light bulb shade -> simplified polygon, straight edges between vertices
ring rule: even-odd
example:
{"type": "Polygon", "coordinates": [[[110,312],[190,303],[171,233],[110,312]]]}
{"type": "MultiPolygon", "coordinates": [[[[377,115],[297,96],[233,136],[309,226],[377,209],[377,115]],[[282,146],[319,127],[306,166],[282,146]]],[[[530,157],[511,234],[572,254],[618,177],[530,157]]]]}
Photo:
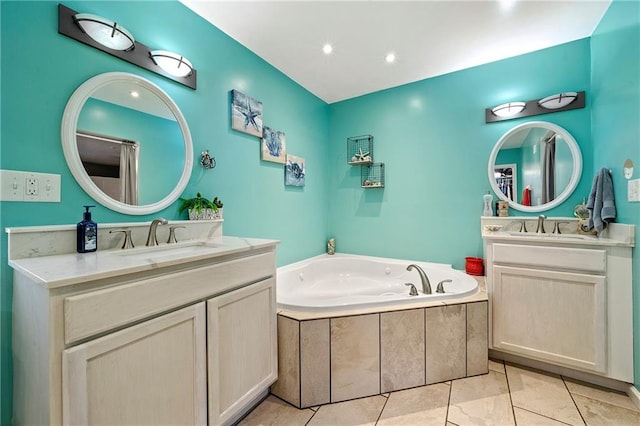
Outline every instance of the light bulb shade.
{"type": "Polygon", "coordinates": [[[95,41],[106,47],[116,50],[129,50],[133,48],[135,44],[133,36],[124,28],[118,24],[103,17],[91,14],[80,13],[73,16],[76,23],[82,30],[85,33],[95,41]]]}
{"type": "Polygon", "coordinates": [[[559,109],[564,107],[570,104],[576,100],[578,96],[578,92],[565,92],[552,95],[539,100],[538,103],[539,106],[546,109],[559,109]]]}
{"type": "Polygon", "coordinates": [[[521,112],[525,109],[525,102],[509,102],[511,103],[506,103],[495,107],[491,110],[493,114],[499,117],[510,117],[515,115],[521,112]]]}
{"type": "Polygon", "coordinates": [[[169,51],[160,50],[150,51],[150,55],[155,64],[171,75],[178,77],[185,77],[191,74],[193,69],[192,64],[187,59],[180,55],[169,51]]]}

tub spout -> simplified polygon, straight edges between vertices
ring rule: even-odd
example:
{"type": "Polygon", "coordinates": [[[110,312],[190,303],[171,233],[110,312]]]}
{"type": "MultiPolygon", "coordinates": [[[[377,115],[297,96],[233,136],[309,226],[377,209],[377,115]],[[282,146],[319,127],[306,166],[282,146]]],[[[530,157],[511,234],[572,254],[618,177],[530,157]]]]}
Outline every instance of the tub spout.
{"type": "Polygon", "coordinates": [[[420,277],[423,289],[423,293],[426,294],[432,294],[432,291],[429,279],[423,269],[417,265],[413,264],[411,264],[405,269],[408,271],[415,269],[418,273],[420,277]]]}

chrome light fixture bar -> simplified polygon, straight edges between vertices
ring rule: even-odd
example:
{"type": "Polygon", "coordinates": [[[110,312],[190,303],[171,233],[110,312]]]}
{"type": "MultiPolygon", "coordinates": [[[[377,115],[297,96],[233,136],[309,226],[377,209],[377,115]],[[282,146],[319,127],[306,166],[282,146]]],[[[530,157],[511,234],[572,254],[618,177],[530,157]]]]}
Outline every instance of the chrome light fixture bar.
{"type": "Polygon", "coordinates": [[[119,24],[96,15],[79,13],[59,3],[58,8],[58,32],[75,40],[167,78],[196,90],[197,71],[192,67],[191,63],[180,55],[176,56],[181,59],[180,63],[172,68],[165,69],[151,57],[151,49],[138,41],[135,41],[133,36],[119,24]],[[125,39],[130,40],[131,46],[124,49],[120,49],[127,44],[125,39]],[[95,31],[99,28],[103,28],[99,31],[95,31]],[[187,67],[188,71],[183,73],[187,67]]]}
{"type": "Polygon", "coordinates": [[[585,108],[585,90],[578,92],[564,92],[542,98],[524,102],[511,102],[499,105],[495,107],[490,107],[485,109],[485,119],[486,123],[497,122],[506,120],[526,117],[581,108],[585,108]]]}
{"type": "Polygon", "coordinates": [[[75,15],[74,19],[77,25],[91,38],[102,45],[108,48],[118,50],[130,50],[134,48],[135,42],[133,36],[125,28],[114,22],[100,16],[91,14],[80,13],[75,15]]]}

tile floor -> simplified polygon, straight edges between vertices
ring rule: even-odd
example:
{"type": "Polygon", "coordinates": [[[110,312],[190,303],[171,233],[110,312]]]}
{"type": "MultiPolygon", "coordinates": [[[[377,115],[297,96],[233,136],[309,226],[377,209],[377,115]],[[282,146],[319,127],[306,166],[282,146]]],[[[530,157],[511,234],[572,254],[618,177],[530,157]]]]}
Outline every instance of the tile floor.
{"type": "Polygon", "coordinates": [[[296,408],[272,395],[267,398],[238,424],[245,426],[264,425],[282,426],[287,425],[440,425],[444,426],[467,425],[640,425],[640,411],[625,394],[576,382],[567,378],[497,361],[490,361],[488,374],[441,383],[302,410],[296,408]]]}

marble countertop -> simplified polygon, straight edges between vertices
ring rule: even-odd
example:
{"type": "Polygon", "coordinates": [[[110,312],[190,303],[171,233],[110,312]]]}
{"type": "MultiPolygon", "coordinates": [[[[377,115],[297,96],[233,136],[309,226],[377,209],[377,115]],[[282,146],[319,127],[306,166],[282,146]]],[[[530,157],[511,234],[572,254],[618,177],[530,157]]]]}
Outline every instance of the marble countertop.
{"type": "Polygon", "coordinates": [[[71,253],[9,260],[9,265],[35,282],[49,289],[141,272],[224,256],[275,246],[280,242],[276,240],[221,236],[203,240],[193,240],[175,244],[162,244],[154,248],[145,247],[126,250],[117,249],[96,251],[91,253],[71,253]]]}
{"type": "Polygon", "coordinates": [[[585,235],[571,234],[548,234],[525,233],[497,231],[493,231],[482,230],[482,238],[486,240],[499,240],[538,243],[545,243],[557,245],[572,245],[595,246],[634,247],[633,242],[621,241],[616,239],[585,235]]]}

